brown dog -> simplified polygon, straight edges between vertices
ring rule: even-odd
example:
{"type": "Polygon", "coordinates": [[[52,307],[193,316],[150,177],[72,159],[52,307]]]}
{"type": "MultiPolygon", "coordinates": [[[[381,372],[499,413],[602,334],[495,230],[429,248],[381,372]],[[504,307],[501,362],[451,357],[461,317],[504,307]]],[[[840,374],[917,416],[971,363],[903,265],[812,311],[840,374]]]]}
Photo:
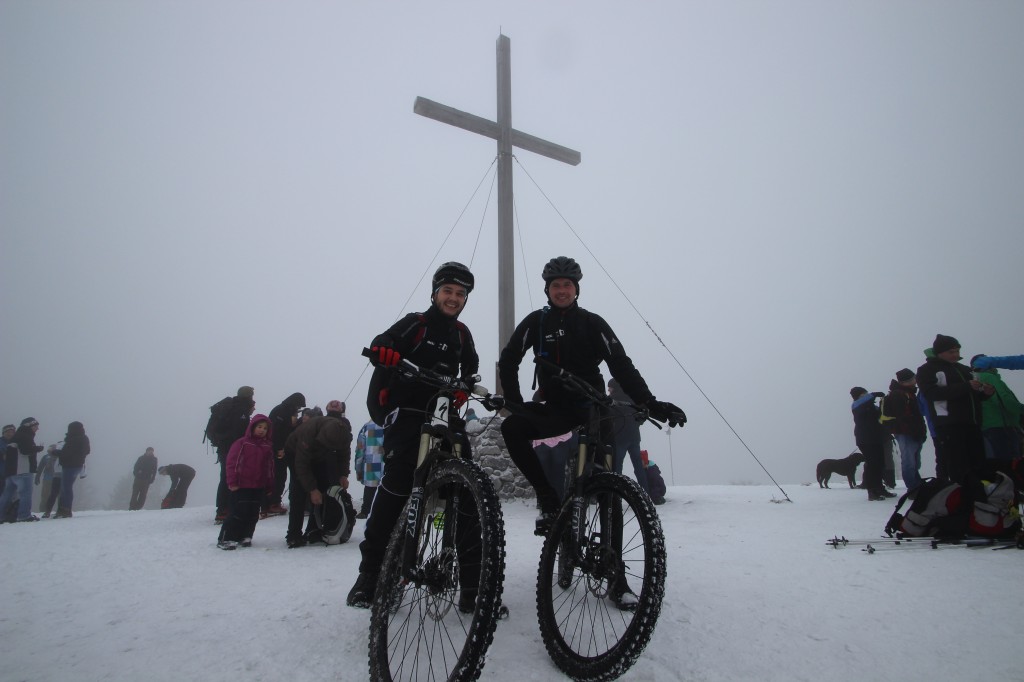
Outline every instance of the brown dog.
{"type": "Polygon", "coordinates": [[[855,475],[858,465],[864,462],[864,455],[857,451],[844,458],[840,459],[824,459],[819,462],[816,469],[816,477],[820,488],[829,488],[828,483],[831,475],[835,474],[847,477],[851,489],[856,487],[855,475]]]}

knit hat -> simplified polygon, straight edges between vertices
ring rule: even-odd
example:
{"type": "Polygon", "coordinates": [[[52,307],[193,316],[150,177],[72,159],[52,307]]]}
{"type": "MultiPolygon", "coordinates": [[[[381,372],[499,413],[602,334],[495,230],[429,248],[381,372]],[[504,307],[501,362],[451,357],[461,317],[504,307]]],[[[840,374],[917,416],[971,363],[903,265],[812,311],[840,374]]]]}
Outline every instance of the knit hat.
{"type": "Polygon", "coordinates": [[[867,393],[867,390],[862,387],[856,386],[850,389],[850,393],[851,397],[855,400],[861,396],[867,393]]]}
{"type": "Polygon", "coordinates": [[[345,411],[345,402],[337,400],[332,400],[327,403],[325,410],[327,414],[335,413],[344,415],[345,411]]]}
{"type": "Polygon", "coordinates": [[[973,356],[970,360],[970,365],[973,369],[975,366],[975,361],[980,358],[987,357],[985,354],[978,354],[973,356]]]}
{"type": "Polygon", "coordinates": [[[935,339],[932,346],[933,351],[937,355],[944,352],[961,347],[961,345],[959,341],[953,337],[940,334],[938,334],[935,339]]]}
{"type": "Polygon", "coordinates": [[[905,368],[898,371],[895,376],[898,382],[902,383],[906,382],[915,377],[915,373],[911,370],[907,368],[905,368]]]}
{"type": "Polygon", "coordinates": [[[40,423],[34,418],[29,417],[22,420],[20,424],[22,426],[35,426],[40,423]]]}
{"type": "Polygon", "coordinates": [[[254,391],[253,387],[249,386],[241,386],[237,392],[237,396],[246,398],[253,399],[254,395],[254,391]]]}

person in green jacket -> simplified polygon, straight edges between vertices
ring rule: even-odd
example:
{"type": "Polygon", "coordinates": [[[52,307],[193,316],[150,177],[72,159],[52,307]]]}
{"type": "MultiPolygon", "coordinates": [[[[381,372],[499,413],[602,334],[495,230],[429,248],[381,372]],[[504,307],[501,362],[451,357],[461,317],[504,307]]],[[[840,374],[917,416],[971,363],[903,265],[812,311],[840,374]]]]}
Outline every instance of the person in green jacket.
{"type": "Polygon", "coordinates": [[[995,368],[982,369],[974,363],[986,355],[976,355],[970,360],[975,377],[983,383],[991,385],[995,390],[993,398],[982,403],[982,431],[985,442],[987,459],[1008,461],[1021,456],[1021,422],[1022,406],[1013,392],[1004,382],[995,368]]]}

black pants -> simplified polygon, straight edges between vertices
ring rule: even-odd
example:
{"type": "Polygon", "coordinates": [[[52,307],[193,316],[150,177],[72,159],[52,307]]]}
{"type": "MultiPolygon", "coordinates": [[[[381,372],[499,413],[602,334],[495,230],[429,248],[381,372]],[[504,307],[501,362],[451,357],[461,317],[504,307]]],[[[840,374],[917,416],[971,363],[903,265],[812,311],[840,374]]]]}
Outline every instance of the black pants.
{"type": "Polygon", "coordinates": [[[266,494],[263,501],[263,509],[265,510],[272,506],[281,504],[289,472],[289,468],[287,463],[284,458],[280,458],[274,457],[275,477],[274,488],[266,494]]]}
{"type": "Polygon", "coordinates": [[[135,476],[129,510],[141,510],[145,503],[148,491],[152,481],[147,476],[135,476]]]}
{"type": "Polygon", "coordinates": [[[861,452],[865,456],[862,484],[869,492],[879,490],[883,488],[883,474],[884,448],[882,442],[872,443],[866,443],[858,442],[857,445],[861,452]]]}
{"type": "Polygon", "coordinates": [[[254,530],[259,519],[261,502],[264,495],[264,489],[241,489],[229,492],[230,505],[231,511],[221,527],[219,540],[240,542],[253,537],[254,530]]]}
{"type": "MultiPolygon", "coordinates": [[[[311,509],[309,491],[305,490],[295,473],[293,461],[288,461],[290,475],[288,525],[286,540],[299,538],[303,536],[303,518],[308,507],[311,509]]],[[[338,484],[339,474],[337,463],[333,460],[325,461],[314,461],[312,468],[318,489],[323,495],[332,486],[338,484]]],[[[317,525],[311,513],[306,525],[306,532],[310,531],[317,525]]]]}
{"type": "MultiPolygon", "coordinates": [[[[418,454],[423,415],[415,412],[404,414],[400,412],[400,416],[386,429],[383,442],[384,456],[384,472],[375,494],[365,528],[365,538],[360,544],[361,558],[359,572],[375,575],[379,572],[391,533],[401,517],[402,511],[411,492],[418,454]]],[[[456,542],[459,549],[460,581],[463,585],[474,585],[478,582],[480,549],[478,544],[471,546],[465,539],[479,535],[479,522],[476,506],[469,502],[462,511],[467,517],[459,522],[456,542]]],[[[463,457],[470,458],[468,440],[463,440],[463,457]]]]}
{"type": "Polygon", "coordinates": [[[171,487],[164,499],[162,503],[162,508],[166,509],[171,508],[183,508],[187,499],[187,492],[190,484],[194,477],[194,473],[180,478],[172,478],[172,482],[171,487]]]}
{"type": "Polygon", "coordinates": [[[228,513],[230,504],[229,492],[226,479],[226,457],[229,451],[225,449],[222,451],[218,449],[219,482],[216,497],[217,514],[228,513]]]}
{"type": "Polygon", "coordinates": [[[936,426],[935,448],[937,455],[937,468],[951,481],[963,484],[971,474],[978,474],[984,465],[985,455],[984,441],[980,428],[973,424],[943,424],[936,426]]]}

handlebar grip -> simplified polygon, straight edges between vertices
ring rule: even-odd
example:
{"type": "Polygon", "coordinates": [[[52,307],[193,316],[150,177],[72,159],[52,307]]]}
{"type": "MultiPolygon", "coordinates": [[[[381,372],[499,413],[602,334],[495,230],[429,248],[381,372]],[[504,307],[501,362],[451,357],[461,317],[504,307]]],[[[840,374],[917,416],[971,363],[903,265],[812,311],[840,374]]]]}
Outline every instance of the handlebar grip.
{"type": "Polygon", "coordinates": [[[361,352],[361,355],[371,360],[375,358],[376,354],[369,348],[364,347],[361,352]]]}

